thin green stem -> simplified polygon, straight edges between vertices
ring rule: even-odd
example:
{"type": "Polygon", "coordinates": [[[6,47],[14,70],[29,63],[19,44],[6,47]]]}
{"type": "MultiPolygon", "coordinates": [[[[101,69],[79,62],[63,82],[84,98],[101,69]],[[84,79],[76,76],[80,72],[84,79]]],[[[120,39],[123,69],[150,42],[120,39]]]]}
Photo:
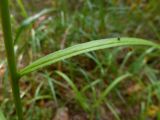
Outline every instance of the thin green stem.
{"type": "Polygon", "coordinates": [[[13,95],[14,100],[16,108],[16,110],[19,120],[23,120],[22,113],[22,108],[20,96],[19,85],[19,80],[20,78],[18,74],[17,69],[15,57],[14,50],[12,35],[11,29],[10,16],[9,11],[8,0],[0,0],[0,7],[2,22],[3,31],[5,46],[7,56],[8,66],[10,73],[11,79],[11,83],[13,95]]]}

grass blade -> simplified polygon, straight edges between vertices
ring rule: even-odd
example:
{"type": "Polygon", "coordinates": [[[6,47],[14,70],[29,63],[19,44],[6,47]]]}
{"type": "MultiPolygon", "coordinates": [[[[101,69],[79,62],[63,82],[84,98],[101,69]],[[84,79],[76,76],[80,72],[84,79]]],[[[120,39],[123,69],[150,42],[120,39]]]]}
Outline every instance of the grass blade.
{"type": "Polygon", "coordinates": [[[84,92],[89,89],[93,87],[99,83],[100,82],[102,81],[99,79],[97,80],[96,80],[85,86],[83,88],[81,91],[82,92],[84,92]]]}
{"type": "Polygon", "coordinates": [[[37,60],[20,71],[20,76],[22,76],[36,70],[54,63],[65,59],[68,58],[84,53],[96,50],[107,48],[117,47],[120,46],[135,45],[139,45],[152,46],[156,47],[160,49],[160,47],[159,45],[149,41],[141,39],[135,38],[121,38],[121,40],[119,40],[116,38],[109,38],[111,39],[107,39],[97,40],[89,42],[76,45],[73,46],[65,49],[64,50],[60,50],[56,52],[50,54],[37,60]]]}
{"type": "Polygon", "coordinates": [[[85,110],[89,110],[89,105],[88,107],[87,101],[85,97],[82,93],[82,91],[81,93],[73,82],[68,76],[63,73],[59,71],[56,71],[56,73],[64,79],[71,87],[75,94],[76,99],[85,110]]]}
{"type": "Polygon", "coordinates": [[[17,3],[19,6],[20,7],[22,16],[26,18],[28,15],[24,5],[22,0],[17,0],[17,3]]]}
{"type": "Polygon", "coordinates": [[[14,43],[15,45],[18,41],[19,37],[24,30],[26,28],[33,23],[42,16],[46,14],[54,11],[54,9],[45,9],[40,12],[24,20],[21,24],[17,31],[16,37],[15,38],[14,43]]]}
{"type": "Polygon", "coordinates": [[[118,114],[118,113],[115,108],[114,108],[112,103],[111,102],[107,102],[106,104],[108,108],[112,113],[114,116],[116,120],[121,120],[118,114]]]}
{"type": "Polygon", "coordinates": [[[48,75],[50,74],[46,72],[43,76],[47,79],[48,83],[49,86],[53,97],[54,102],[55,100],[56,105],[58,105],[58,103],[56,95],[55,87],[53,83],[52,82],[52,78],[48,75]]]}
{"type": "Polygon", "coordinates": [[[125,74],[115,79],[104,91],[103,93],[102,91],[102,93],[97,101],[93,106],[95,107],[99,106],[106,97],[114,87],[118,84],[123,80],[128,77],[132,75],[128,73],[126,74],[125,74]]]}

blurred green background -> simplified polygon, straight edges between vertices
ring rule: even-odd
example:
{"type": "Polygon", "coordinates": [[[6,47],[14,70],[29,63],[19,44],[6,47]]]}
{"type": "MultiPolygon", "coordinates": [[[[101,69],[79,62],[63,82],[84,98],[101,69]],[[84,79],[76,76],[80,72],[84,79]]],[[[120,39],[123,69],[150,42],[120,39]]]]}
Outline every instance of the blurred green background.
{"type": "MultiPolygon", "coordinates": [[[[24,115],[26,120],[148,120],[160,120],[160,51],[153,48],[141,47],[118,47],[110,49],[87,53],[82,55],[71,58],[42,69],[27,76],[22,78],[20,82],[24,115]],[[133,73],[133,76],[126,79],[118,84],[108,95],[103,98],[100,105],[94,107],[99,97],[103,94],[113,81],[119,78],[128,72],[133,73]],[[73,82],[73,86],[66,82],[67,80],[73,82]],[[89,106],[89,110],[84,107],[85,105],[89,106]],[[79,90],[79,92],[75,91],[74,87],[79,90]],[[83,99],[76,96],[80,95],[83,99]]],[[[60,49],[63,49],[76,44],[98,39],[116,37],[136,37],[151,40],[157,43],[160,43],[160,0],[44,0],[10,0],[10,7],[13,37],[15,41],[15,50],[19,69],[23,68],[35,60],[41,57],[60,49]]],[[[11,93],[11,89],[7,75],[8,75],[8,71],[6,67],[6,62],[2,30],[0,26],[0,106],[8,120],[16,120],[15,111],[11,93]]]]}

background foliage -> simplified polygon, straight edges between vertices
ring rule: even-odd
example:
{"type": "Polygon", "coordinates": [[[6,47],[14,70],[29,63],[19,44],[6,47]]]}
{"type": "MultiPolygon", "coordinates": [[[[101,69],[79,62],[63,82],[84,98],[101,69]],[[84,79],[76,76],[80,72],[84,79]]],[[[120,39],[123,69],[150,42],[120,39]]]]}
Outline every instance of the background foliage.
{"type": "MultiPolygon", "coordinates": [[[[134,120],[159,119],[160,105],[159,99],[160,87],[159,89],[160,67],[160,52],[154,48],[138,47],[120,47],[116,48],[87,53],[55,64],[49,67],[30,74],[29,77],[23,77],[20,83],[22,100],[24,107],[25,119],[30,120],[46,120],[57,119],[60,110],[65,115],[65,119],[78,119],[83,120],[87,119],[134,120]],[[125,80],[115,86],[113,90],[109,92],[108,96],[103,98],[102,103],[95,107],[94,103],[97,103],[97,98],[105,93],[107,88],[112,85],[113,81],[125,76],[129,71],[133,76],[125,78],[125,80]]],[[[156,0],[137,0],[133,1],[129,0],[124,1],[122,0],[54,0],[33,0],[12,0],[10,2],[12,26],[15,41],[15,47],[19,68],[23,68],[38,58],[60,49],[63,49],[69,46],[101,38],[122,37],[124,36],[137,37],[153,40],[158,43],[160,39],[160,14],[158,6],[160,2],[156,0]]],[[[0,82],[5,85],[0,84],[0,98],[1,108],[8,119],[15,120],[15,112],[10,92],[11,90],[7,76],[8,72],[6,68],[6,61],[4,57],[4,46],[2,38],[2,31],[0,27],[0,82]]]]}

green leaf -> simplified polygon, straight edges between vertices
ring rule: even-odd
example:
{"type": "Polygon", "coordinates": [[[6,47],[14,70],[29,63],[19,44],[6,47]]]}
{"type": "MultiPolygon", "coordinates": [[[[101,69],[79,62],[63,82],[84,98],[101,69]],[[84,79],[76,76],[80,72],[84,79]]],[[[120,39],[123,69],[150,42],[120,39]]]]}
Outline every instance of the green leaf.
{"type": "Polygon", "coordinates": [[[129,73],[127,73],[117,78],[104,90],[101,94],[99,98],[95,104],[92,106],[96,107],[99,106],[106,97],[111,91],[111,90],[115,88],[117,84],[118,85],[121,81],[126,80],[124,79],[128,77],[132,75],[129,73]]]}
{"type": "Polygon", "coordinates": [[[56,105],[58,105],[58,101],[57,100],[55,87],[53,83],[52,84],[52,79],[49,74],[48,72],[44,72],[46,73],[42,75],[47,79],[48,83],[49,86],[53,97],[54,102],[55,100],[56,105]]]}
{"type": "Polygon", "coordinates": [[[19,74],[21,76],[25,75],[31,72],[54,63],[65,59],[68,58],[84,53],[96,50],[107,48],[117,47],[120,46],[137,45],[153,46],[160,49],[160,47],[159,45],[154,43],[150,41],[145,40],[137,38],[122,38],[119,40],[116,38],[111,38],[107,39],[97,40],[89,42],[76,45],[73,46],[65,49],[64,50],[60,50],[50,54],[37,60],[20,71],[19,74]]]}
{"type": "Polygon", "coordinates": [[[65,74],[59,71],[56,71],[56,73],[64,79],[71,87],[75,94],[75,97],[76,99],[85,110],[89,111],[89,106],[86,98],[81,91],[79,91],[76,85],[77,84],[74,84],[73,80],[72,80],[65,74]]]}

